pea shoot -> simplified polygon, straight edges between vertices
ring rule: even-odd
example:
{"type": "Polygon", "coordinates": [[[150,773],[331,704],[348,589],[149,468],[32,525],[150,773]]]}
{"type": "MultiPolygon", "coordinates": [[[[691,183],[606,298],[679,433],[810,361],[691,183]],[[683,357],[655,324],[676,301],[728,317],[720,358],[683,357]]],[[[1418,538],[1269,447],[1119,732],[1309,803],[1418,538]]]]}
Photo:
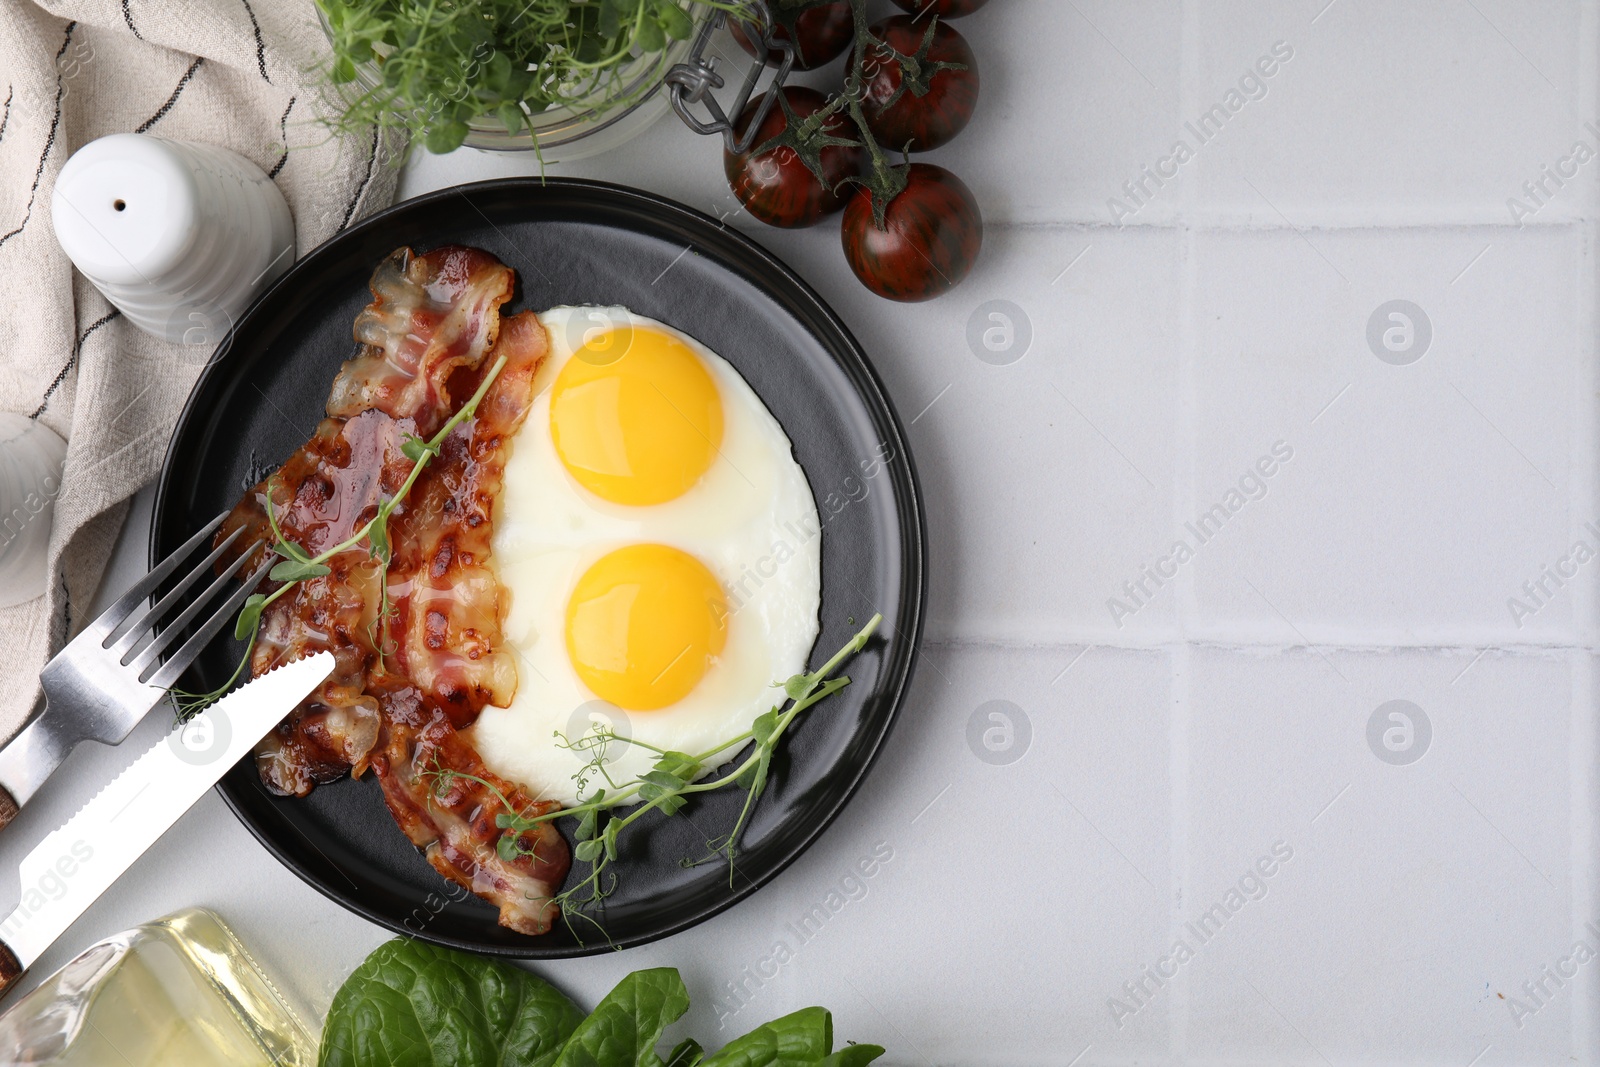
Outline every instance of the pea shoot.
{"type": "MultiPolygon", "coordinates": [[[[663,749],[602,726],[574,740],[556,732],[557,744],[590,757],[574,776],[582,787],[600,777],[607,783],[578,805],[538,815],[518,811],[501,790],[483,778],[437,765],[422,773],[431,779],[434,796],[443,797],[456,779],[473,782],[489,790],[505,808],[495,818],[501,833],[496,846],[500,859],[508,861],[536,854],[520,840],[527,831],[556,819],[574,818],[574,859],[589,865],[587,873],[554,898],[570,927],[572,914],[596,921],[584,912],[601,905],[617,884],[610,865],[618,858],[620,836],[655,810],[669,817],[677,814],[693,795],[734,787],[745,791],[744,803],[731,830],[706,842],[710,855],[726,857],[731,885],[740,839],[765,788],[773,755],[786,731],[800,714],[850,684],[848,676],[833,677],[843,663],[863,648],[883,619],[876,613],[837,653],[815,671],[799,674],[781,684],[785,699],[755,719],[750,729],[698,755],[663,749]],[[611,744],[634,745],[656,754],[654,766],[640,777],[618,783],[611,778],[606,765],[611,744]],[[749,754],[734,767],[718,776],[695,781],[704,769],[726,753],[754,742],[749,754]],[[627,814],[616,814],[613,808],[637,804],[627,814]]],[[[687,866],[701,861],[685,860],[687,866]]]]}

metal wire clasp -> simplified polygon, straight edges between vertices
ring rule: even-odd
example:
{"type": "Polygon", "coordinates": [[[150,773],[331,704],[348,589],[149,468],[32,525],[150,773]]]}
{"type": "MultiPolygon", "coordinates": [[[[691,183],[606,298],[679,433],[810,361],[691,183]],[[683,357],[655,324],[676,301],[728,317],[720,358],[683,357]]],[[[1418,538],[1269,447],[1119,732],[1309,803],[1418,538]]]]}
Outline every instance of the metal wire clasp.
{"type": "Polygon", "coordinates": [[[716,56],[706,56],[712,36],[727,23],[729,14],[722,10],[703,23],[684,61],[671,66],[664,78],[674,111],[689,128],[700,135],[721,134],[729,152],[746,152],[753,144],[759,128],[776,101],[776,90],[782,87],[793,65],[794,51],[791,41],[773,38],[773,22],[765,2],[754,0],[745,6],[745,14],[735,17],[744,25],[746,36],[756,43],[757,56],[732,103],[730,110],[725,112],[711,91],[725,87],[725,79],[716,71],[716,56]],[[772,65],[770,55],[775,50],[781,55],[758,110],[741,137],[734,130],[734,119],[744,111],[764,71],[772,65]],[[704,119],[691,112],[691,105],[702,105],[710,117],[704,119]]]}

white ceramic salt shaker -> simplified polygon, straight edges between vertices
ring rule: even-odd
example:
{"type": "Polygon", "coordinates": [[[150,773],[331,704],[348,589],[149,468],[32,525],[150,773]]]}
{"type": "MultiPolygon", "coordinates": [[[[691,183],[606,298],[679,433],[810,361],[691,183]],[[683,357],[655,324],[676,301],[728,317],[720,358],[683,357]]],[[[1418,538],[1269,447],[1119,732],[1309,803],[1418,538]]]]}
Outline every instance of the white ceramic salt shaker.
{"type": "Polygon", "coordinates": [[[129,133],[105,136],[80,148],[64,165],[52,191],[52,220],[58,241],[76,267],[132,322],[149,333],[173,342],[210,345],[220,340],[257,292],[286,270],[293,260],[294,229],[289,207],[275,184],[255,164],[222,147],[129,133]]]}
{"type": "Polygon", "coordinates": [[[40,596],[45,590],[47,576],[46,559],[55,499],[59,493],[66,444],[52,430],[22,415],[0,412],[0,607],[9,607],[40,596]]]}

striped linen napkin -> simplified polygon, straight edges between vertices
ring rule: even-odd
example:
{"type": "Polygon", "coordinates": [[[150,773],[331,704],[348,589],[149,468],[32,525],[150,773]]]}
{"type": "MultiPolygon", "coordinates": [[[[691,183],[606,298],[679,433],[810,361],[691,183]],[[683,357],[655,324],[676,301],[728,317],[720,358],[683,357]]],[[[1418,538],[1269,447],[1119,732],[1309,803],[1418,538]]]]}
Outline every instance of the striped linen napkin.
{"type": "Polygon", "coordinates": [[[390,202],[396,184],[395,147],[373,134],[333,136],[322,122],[329,106],[319,91],[328,49],[311,0],[5,0],[0,5],[0,319],[0,408],[35,418],[69,441],[49,549],[50,579],[46,596],[0,612],[0,737],[8,737],[24,722],[36,699],[38,670],[84,619],[132,494],[155,478],[181,405],[211,353],[210,344],[180,345],[157,340],[127,323],[70,265],[51,232],[50,191],[59,169],[77,147],[102,135],[131,131],[222,145],[254,161],[271,175],[286,196],[296,221],[298,254],[303,254],[364,214],[390,202]]]}

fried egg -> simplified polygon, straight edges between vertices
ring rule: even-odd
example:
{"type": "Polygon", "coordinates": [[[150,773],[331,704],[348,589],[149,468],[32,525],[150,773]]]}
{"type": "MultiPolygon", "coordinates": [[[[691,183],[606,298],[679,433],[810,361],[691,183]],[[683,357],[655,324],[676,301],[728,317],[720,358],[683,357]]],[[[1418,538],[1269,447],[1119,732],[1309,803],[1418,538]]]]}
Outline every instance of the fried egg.
{"type": "MultiPolygon", "coordinates": [[[[517,664],[518,688],[508,707],[486,707],[472,729],[472,741],[490,769],[539,796],[572,805],[650,770],[659,748],[699,755],[748,730],[755,718],[782,699],[776,684],[803,671],[819,631],[821,526],[809,484],[780,425],[734,368],[694,338],[621,307],[558,307],[539,316],[550,337],[550,353],[535,382],[535,401],[512,446],[494,516],[492,559],[509,600],[503,631],[517,664]],[[564,747],[607,730],[650,746],[607,741],[602,775],[589,762],[595,752],[564,747]]],[[[707,772],[738,755],[736,747],[707,762],[707,772]]]]}

